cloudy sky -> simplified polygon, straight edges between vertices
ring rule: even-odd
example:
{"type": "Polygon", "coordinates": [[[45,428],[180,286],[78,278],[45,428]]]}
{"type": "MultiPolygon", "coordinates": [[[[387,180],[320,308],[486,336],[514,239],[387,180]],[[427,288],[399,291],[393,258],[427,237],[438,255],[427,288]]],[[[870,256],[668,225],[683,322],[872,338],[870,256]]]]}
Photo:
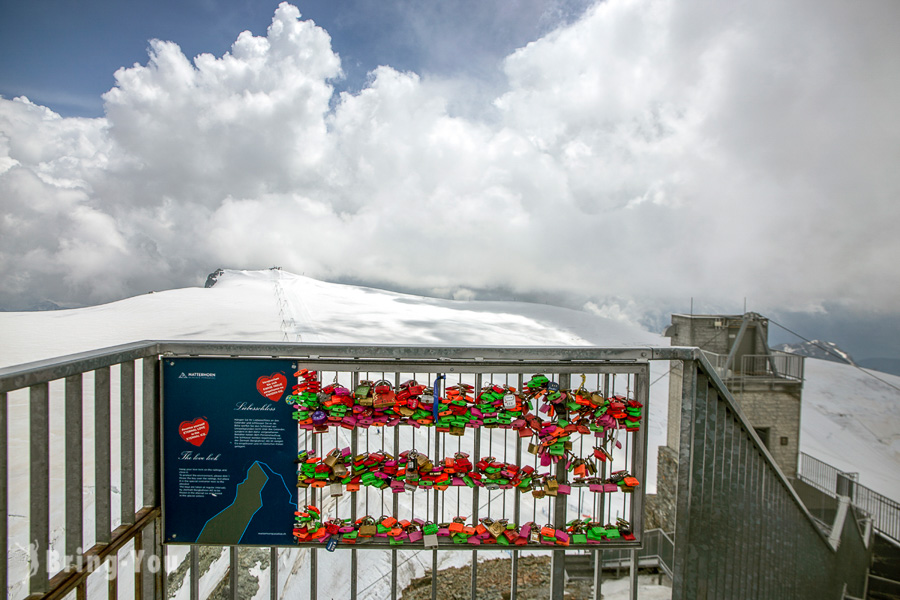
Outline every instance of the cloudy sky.
{"type": "Polygon", "coordinates": [[[612,315],[687,308],[692,296],[701,308],[741,312],[746,297],[751,309],[817,313],[838,311],[897,316],[900,203],[900,4],[894,0],[713,2],[701,0],[379,2],[367,0],[284,3],[199,0],[131,3],[0,0],[0,278],[0,306],[13,309],[46,300],[65,305],[98,303],[159,289],[200,284],[214,268],[282,268],[311,276],[456,297],[556,298],[612,315]]]}

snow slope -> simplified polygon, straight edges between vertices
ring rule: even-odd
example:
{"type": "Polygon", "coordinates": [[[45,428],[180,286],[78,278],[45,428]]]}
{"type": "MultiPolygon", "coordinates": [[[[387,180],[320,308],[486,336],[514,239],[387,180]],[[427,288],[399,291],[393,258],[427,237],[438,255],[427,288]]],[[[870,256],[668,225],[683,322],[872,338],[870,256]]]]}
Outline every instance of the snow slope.
{"type": "Polygon", "coordinates": [[[894,500],[900,500],[900,402],[900,377],[875,371],[878,379],[869,376],[854,366],[824,360],[808,359],[806,363],[801,416],[801,450],[839,469],[860,474],[859,482],[894,500]]]}
{"type": "Polygon", "coordinates": [[[144,295],[100,306],[61,311],[0,313],[0,331],[5,341],[0,347],[0,367],[143,339],[242,340],[295,341],[322,342],[463,345],[584,345],[629,346],[667,345],[668,340],[633,325],[569,309],[518,302],[453,301],[401,294],[377,289],[327,283],[277,270],[259,271],[226,271],[213,288],[187,288],[144,295]]]}

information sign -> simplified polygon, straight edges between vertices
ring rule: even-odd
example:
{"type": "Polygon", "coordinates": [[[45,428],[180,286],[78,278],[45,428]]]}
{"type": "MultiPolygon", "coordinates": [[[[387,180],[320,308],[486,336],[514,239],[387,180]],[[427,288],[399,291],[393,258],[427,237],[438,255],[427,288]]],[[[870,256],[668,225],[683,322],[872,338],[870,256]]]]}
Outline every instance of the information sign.
{"type": "Polygon", "coordinates": [[[163,359],[163,434],[164,540],[169,543],[217,545],[291,545],[296,491],[297,428],[292,409],[285,401],[297,363],[284,359],[203,358],[184,357],[163,359]]]}

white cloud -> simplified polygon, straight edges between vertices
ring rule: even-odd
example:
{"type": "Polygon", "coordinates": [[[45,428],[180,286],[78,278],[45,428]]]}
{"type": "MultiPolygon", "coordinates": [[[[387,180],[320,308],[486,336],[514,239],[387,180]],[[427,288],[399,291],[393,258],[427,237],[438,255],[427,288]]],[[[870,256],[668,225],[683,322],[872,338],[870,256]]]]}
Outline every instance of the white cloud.
{"type": "Polygon", "coordinates": [[[148,63],[116,71],[116,86],[105,95],[106,119],[64,119],[24,99],[0,100],[0,186],[4,207],[0,230],[0,273],[8,282],[5,303],[16,297],[95,302],[152,289],[200,282],[215,267],[255,268],[273,265],[319,277],[347,278],[422,290],[504,289],[514,293],[556,293],[599,302],[610,297],[632,319],[630,299],[659,303],[692,296],[737,303],[748,295],[756,308],[814,306],[827,301],[890,311],[900,282],[893,258],[899,254],[896,156],[900,126],[893,113],[900,102],[896,4],[888,2],[865,4],[752,2],[726,5],[664,0],[608,0],[589,9],[580,20],[516,51],[506,59],[504,92],[477,108],[464,94],[475,85],[379,67],[361,92],[333,97],[332,82],[343,73],[329,35],[285,3],[278,8],[265,38],[244,32],[222,58],[203,54],[190,61],[172,42],[152,41],[148,63]],[[119,282],[93,285],[101,272],[119,282]]]}

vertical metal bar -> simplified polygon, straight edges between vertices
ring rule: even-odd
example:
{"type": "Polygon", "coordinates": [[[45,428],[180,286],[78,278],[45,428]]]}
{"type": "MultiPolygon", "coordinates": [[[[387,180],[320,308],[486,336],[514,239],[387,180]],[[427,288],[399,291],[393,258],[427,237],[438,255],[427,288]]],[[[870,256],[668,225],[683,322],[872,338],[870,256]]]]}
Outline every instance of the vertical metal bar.
{"type": "MultiPolygon", "coordinates": [[[[159,488],[160,466],[159,442],[160,438],[159,405],[158,385],[160,369],[160,363],[157,356],[153,356],[142,359],[143,366],[142,383],[143,467],[143,507],[154,507],[159,506],[159,488]]],[[[154,548],[154,553],[159,550],[154,548]]]]}
{"type": "Polygon", "coordinates": [[[279,566],[279,557],[278,548],[273,546],[270,550],[270,583],[269,596],[270,600],[278,600],[278,588],[279,566]]]}
{"type": "MultiPolygon", "coordinates": [[[[398,576],[398,550],[396,546],[391,548],[391,600],[397,600],[398,576]]],[[[400,426],[393,426],[393,448],[392,453],[394,457],[399,457],[399,446],[400,426]]],[[[399,519],[399,494],[392,492],[392,516],[399,519]]],[[[394,390],[398,389],[400,384],[400,373],[396,372],[394,378],[394,390]]]]}
{"type": "Polygon", "coordinates": [[[760,592],[758,579],[760,555],[759,551],[762,520],[760,516],[760,509],[763,499],[759,451],[751,437],[750,450],[749,454],[751,462],[751,485],[752,495],[749,499],[750,503],[748,516],[750,517],[750,529],[748,539],[746,560],[749,597],[758,597],[760,592]]]}
{"type": "Polygon", "coordinates": [[[155,544],[160,550],[160,560],[159,571],[157,578],[154,598],[168,598],[168,591],[167,554],[167,548],[162,545],[162,523],[161,516],[154,521],[155,544]]]}
{"type": "Polygon", "coordinates": [[[108,560],[108,566],[110,570],[110,575],[108,578],[107,599],[118,599],[118,554],[114,553],[108,560]]]}
{"type": "MultiPolygon", "coordinates": [[[[551,569],[550,594],[551,600],[562,600],[565,592],[565,549],[554,549],[551,555],[551,569]]],[[[553,501],[553,528],[564,528],[566,521],[567,496],[559,493],[553,501]]],[[[567,467],[566,458],[562,457],[556,464],[556,480],[561,484],[567,484],[567,467]]],[[[559,387],[561,390],[570,388],[570,374],[561,372],[558,376],[559,387]]]]}
{"type": "Polygon", "coordinates": [[[593,587],[594,588],[593,593],[594,600],[601,600],[602,596],[601,590],[602,582],[602,573],[603,551],[598,549],[599,550],[593,550],[594,562],[593,587]]]}
{"type": "Polygon", "coordinates": [[[134,565],[133,582],[134,596],[135,600],[142,600],[143,596],[143,591],[141,577],[141,569],[138,560],[143,554],[143,543],[142,536],[139,532],[133,539],[135,556],[134,565]]]}
{"type": "Polygon", "coordinates": [[[683,361],[681,416],[680,431],[678,480],[676,504],[675,535],[678,542],[675,546],[673,577],[672,600],[692,600],[696,597],[689,594],[687,577],[693,555],[692,549],[691,529],[693,493],[693,474],[692,463],[693,459],[694,413],[697,401],[697,365],[696,361],[683,361]]]}
{"type": "Polygon", "coordinates": [[[695,418],[695,460],[692,468],[695,472],[695,484],[693,492],[697,501],[694,519],[691,525],[693,544],[697,554],[692,562],[692,574],[696,589],[695,597],[700,598],[715,597],[710,594],[709,585],[715,578],[715,570],[717,566],[715,547],[707,529],[713,516],[713,509],[716,497],[715,480],[715,443],[717,393],[710,387],[708,378],[705,373],[700,372],[697,376],[697,398],[698,402],[695,418]]]}
{"type": "Polygon", "coordinates": [[[727,527],[725,553],[722,561],[729,567],[722,570],[722,582],[721,586],[723,597],[734,597],[734,588],[733,583],[734,567],[736,563],[736,544],[740,542],[736,538],[735,531],[738,519],[733,519],[729,516],[734,513],[739,501],[739,491],[736,485],[736,455],[735,416],[729,408],[725,410],[725,440],[724,444],[725,458],[725,463],[724,467],[725,477],[723,488],[724,496],[723,500],[727,503],[731,513],[726,516],[725,526],[727,527]]]}
{"type": "Polygon", "coordinates": [[[199,570],[199,547],[193,543],[190,547],[190,600],[199,600],[199,581],[200,577],[199,570]]]}
{"type": "Polygon", "coordinates": [[[163,567],[162,558],[155,549],[156,545],[156,519],[149,523],[137,534],[136,539],[140,539],[143,553],[138,555],[141,561],[136,566],[139,570],[140,585],[142,592],[142,597],[156,600],[159,574],[163,567]]]}
{"type": "MultiPolygon", "coordinates": [[[[632,464],[635,469],[639,468],[643,470],[641,480],[645,479],[646,473],[643,466],[647,464],[648,450],[647,420],[650,411],[649,400],[649,383],[650,373],[649,364],[644,364],[636,377],[636,383],[635,398],[644,406],[642,421],[637,433],[637,439],[633,445],[633,455],[632,464]]],[[[642,484],[632,493],[631,504],[631,514],[629,518],[634,532],[641,538],[644,532],[644,525],[643,520],[644,512],[645,492],[646,486],[642,484]]]]}
{"type": "MultiPolygon", "coordinates": [[[[518,570],[519,550],[512,549],[511,569],[510,600],[516,600],[518,588],[518,570]]],[[[513,508],[513,519],[517,526],[521,527],[521,493],[514,489],[513,494],[514,505],[513,508]]],[[[517,435],[516,438],[516,465],[524,465],[522,453],[522,437],[517,435]]],[[[518,376],[516,390],[521,393],[524,381],[524,374],[520,373],[518,376]]],[[[476,453],[474,458],[478,458],[476,453]]]]}
{"type": "Polygon", "coordinates": [[[29,590],[31,594],[48,592],[47,551],[49,547],[49,498],[50,494],[49,471],[49,384],[45,382],[31,386],[29,391],[30,431],[30,507],[29,512],[30,534],[30,542],[34,551],[31,556],[29,590]]]}
{"type": "MultiPolygon", "coordinates": [[[[471,591],[470,598],[477,598],[477,578],[478,556],[477,550],[472,550],[471,580],[471,591]]],[[[472,521],[473,525],[477,525],[479,517],[479,487],[473,488],[472,513],[472,521]]],[[[473,463],[480,459],[481,428],[475,429],[475,435],[473,457],[473,463]]],[[[479,373],[475,375],[474,398],[480,393],[482,386],[482,375],[479,373]]],[[[491,492],[487,492],[489,496],[491,492]]]]}
{"type": "MultiPolygon", "coordinates": [[[[350,595],[351,599],[356,599],[358,591],[358,557],[357,550],[354,545],[350,552],[350,595]]],[[[351,432],[351,456],[354,457],[358,454],[359,440],[359,427],[354,427],[351,432]]],[[[357,512],[358,508],[358,493],[350,492],[351,504],[351,519],[354,524],[358,517],[357,512]]],[[[352,387],[351,391],[355,394],[360,381],[358,372],[354,371],[352,375],[352,387]]],[[[351,465],[351,473],[353,467],[351,465]]]]}
{"type": "Polygon", "coordinates": [[[230,600],[234,600],[238,597],[237,594],[239,569],[238,548],[237,546],[231,546],[229,550],[230,555],[229,558],[229,592],[228,597],[230,600]]]}
{"type": "Polygon", "coordinates": [[[629,581],[630,600],[638,600],[638,551],[633,548],[630,552],[629,581]]]}
{"type": "Polygon", "coordinates": [[[133,361],[128,361],[121,364],[121,379],[120,426],[121,462],[120,460],[121,520],[122,524],[130,525],[134,523],[135,511],[135,448],[134,431],[135,425],[134,412],[135,390],[135,367],[133,361]]]}
{"type": "Polygon", "coordinates": [[[94,472],[95,486],[95,539],[98,544],[109,544],[111,537],[111,458],[110,431],[111,427],[110,414],[110,367],[104,367],[94,371],[94,452],[95,468],[94,472]]]}
{"type": "Polygon", "coordinates": [[[315,600],[317,597],[317,575],[318,569],[317,552],[316,548],[309,549],[311,553],[310,562],[310,599],[315,600]]]}
{"type": "Polygon", "coordinates": [[[724,572],[729,568],[726,560],[727,538],[730,522],[727,515],[728,508],[727,491],[724,480],[726,412],[724,403],[715,386],[707,379],[710,418],[708,424],[710,431],[708,442],[712,447],[710,452],[711,460],[706,475],[711,480],[709,502],[709,526],[710,552],[708,581],[709,587],[708,597],[723,598],[722,587],[724,572]]]}
{"type": "Polygon", "coordinates": [[[0,537],[3,545],[0,549],[0,583],[0,591],[8,589],[7,565],[9,548],[8,535],[8,455],[8,430],[7,425],[8,419],[7,392],[0,392],[0,448],[2,448],[2,456],[0,456],[0,537]]]}
{"type": "MultiPolygon", "coordinates": [[[[432,551],[431,596],[431,600],[437,600],[437,582],[438,552],[436,548],[432,551]]],[[[432,489],[433,503],[433,523],[440,523],[439,510],[439,500],[437,490],[432,489]]],[[[435,422],[434,441],[434,460],[435,466],[440,458],[440,436],[436,429],[436,424],[435,422]]],[[[439,402],[439,382],[434,388],[434,402],[439,402]]],[[[436,376],[440,376],[439,372],[436,376]]]]}
{"type": "Polygon", "coordinates": [[[83,386],[82,374],[78,373],[65,379],[65,472],[65,554],[74,557],[79,556],[82,550],[83,526],[83,439],[82,422],[83,386]]]}

